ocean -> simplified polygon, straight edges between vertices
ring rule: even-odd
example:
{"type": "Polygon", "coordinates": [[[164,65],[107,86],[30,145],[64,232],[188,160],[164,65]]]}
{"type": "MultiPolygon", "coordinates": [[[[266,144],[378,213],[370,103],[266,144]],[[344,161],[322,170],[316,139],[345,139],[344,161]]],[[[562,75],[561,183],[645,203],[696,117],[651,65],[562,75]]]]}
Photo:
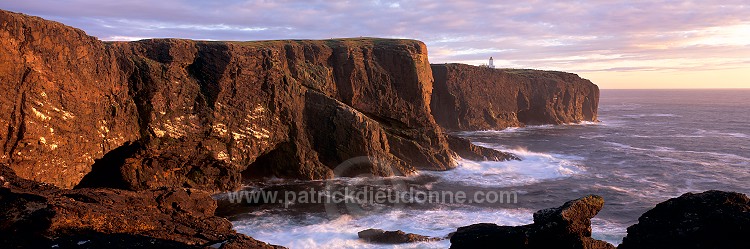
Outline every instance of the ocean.
{"type": "MultiPolygon", "coordinates": [[[[357,232],[369,228],[396,230],[443,238],[460,226],[486,222],[504,225],[520,225],[532,222],[532,215],[536,210],[560,206],[566,201],[593,194],[605,197],[605,207],[592,221],[594,238],[605,240],[616,245],[622,241],[627,227],[636,223],[639,216],[658,203],[688,192],[700,192],[713,189],[750,194],[750,90],[601,90],[599,122],[555,126],[549,125],[514,128],[497,131],[476,131],[455,133],[477,144],[518,154],[524,161],[494,162],[477,162],[462,160],[456,169],[444,172],[420,172],[417,176],[370,179],[346,178],[324,181],[292,181],[276,179],[247,183],[247,190],[280,191],[283,196],[294,193],[294,202],[257,204],[237,203],[230,194],[219,195],[219,214],[230,219],[238,231],[263,241],[293,248],[448,248],[450,244],[448,240],[397,245],[368,244],[357,239],[357,232]],[[300,194],[309,190],[355,190],[366,194],[345,196],[352,203],[324,204],[299,199],[300,194]],[[485,201],[458,202],[455,197],[421,203],[416,192],[462,193],[474,197],[483,192],[485,201]],[[409,191],[406,195],[408,201],[379,203],[365,193],[386,192],[390,196],[409,191]]],[[[322,194],[325,198],[336,194],[329,191],[322,194]]]]}

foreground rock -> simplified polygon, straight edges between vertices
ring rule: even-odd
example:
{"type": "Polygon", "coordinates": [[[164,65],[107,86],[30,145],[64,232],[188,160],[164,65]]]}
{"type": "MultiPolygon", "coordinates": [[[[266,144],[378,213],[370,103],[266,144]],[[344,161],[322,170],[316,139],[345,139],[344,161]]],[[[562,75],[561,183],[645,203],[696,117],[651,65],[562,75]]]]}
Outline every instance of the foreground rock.
{"type": "Polygon", "coordinates": [[[451,249],[470,248],[560,248],[612,249],[616,247],[605,242],[591,238],[591,219],[603,208],[604,200],[598,196],[588,196],[583,198],[567,202],[561,207],[542,210],[534,213],[534,223],[529,225],[514,227],[484,223],[458,228],[451,238],[451,249]]]}
{"type": "Polygon", "coordinates": [[[440,238],[436,238],[415,234],[410,233],[406,233],[400,230],[394,231],[386,231],[379,229],[369,229],[358,232],[358,237],[363,240],[373,243],[386,244],[398,244],[418,242],[429,241],[433,241],[440,240],[440,238]]]}
{"type": "Polygon", "coordinates": [[[230,221],[213,215],[217,205],[208,193],[196,190],[177,188],[142,191],[138,192],[114,189],[89,189],[63,190],[50,185],[41,184],[19,178],[6,166],[0,165],[0,235],[0,243],[5,248],[90,248],[202,248],[214,244],[226,242],[227,246],[236,245],[252,245],[243,248],[276,248],[269,245],[238,234],[233,230],[230,221]]]}
{"type": "Polygon", "coordinates": [[[684,249],[721,248],[725,249],[738,248],[748,248],[750,243],[750,200],[745,194],[716,191],[709,191],[698,194],[688,193],[661,203],[641,216],[638,224],[632,226],[627,229],[628,233],[623,242],[618,248],[622,249],[641,248],[679,248],[684,249]]]}
{"type": "MultiPolygon", "coordinates": [[[[133,42],[102,42],[80,30],[40,18],[0,10],[0,89],[5,97],[0,99],[0,123],[1,163],[7,163],[22,177],[63,187],[112,187],[133,190],[144,190],[162,187],[188,187],[211,191],[235,189],[242,178],[273,176],[285,178],[318,179],[335,177],[334,167],[350,159],[364,156],[376,161],[353,173],[381,176],[409,175],[417,169],[444,170],[456,167],[455,153],[450,149],[443,130],[436,123],[430,111],[433,78],[425,45],[420,41],[367,38],[312,41],[211,42],[174,39],[158,39],[133,42]]],[[[487,155],[501,160],[505,156],[487,155]]]]}
{"type": "Polygon", "coordinates": [[[519,69],[496,69],[459,64],[433,64],[432,68],[435,81],[432,94],[431,109],[436,121],[443,127],[450,130],[480,130],[493,129],[497,130],[510,127],[539,124],[559,124],[586,121],[597,121],[597,112],[599,96],[599,89],[595,84],[574,74],[561,72],[519,69]]]}

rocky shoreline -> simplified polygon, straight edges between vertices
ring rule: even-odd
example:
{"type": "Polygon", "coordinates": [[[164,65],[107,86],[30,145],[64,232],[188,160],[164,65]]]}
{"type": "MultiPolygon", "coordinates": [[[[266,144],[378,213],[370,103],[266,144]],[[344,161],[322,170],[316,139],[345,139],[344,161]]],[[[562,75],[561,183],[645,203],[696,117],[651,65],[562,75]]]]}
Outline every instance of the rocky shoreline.
{"type": "MultiPolygon", "coordinates": [[[[30,247],[61,248],[283,248],[258,241],[234,231],[229,220],[213,215],[217,204],[206,191],[181,188],[162,188],[153,190],[135,191],[104,188],[92,188],[69,190],[20,178],[8,166],[0,165],[0,221],[0,241],[6,248],[26,248],[30,247]]],[[[628,235],[617,248],[744,248],[748,242],[746,236],[750,222],[750,199],[745,194],[716,191],[695,194],[689,193],[659,204],[639,218],[639,223],[628,228],[628,235]]],[[[495,248],[501,245],[506,248],[616,248],[611,244],[591,238],[591,219],[603,208],[604,200],[598,196],[589,196],[570,201],[557,208],[544,209],[534,213],[534,224],[513,227],[484,223],[461,227],[449,237],[452,248],[495,248]]],[[[410,243],[443,239],[396,231],[369,229],[358,233],[360,238],[371,243],[388,244],[410,243]]]]}
{"type": "MultiPolygon", "coordinates": [[[[8,166],[0,165],[0,221],[0,242],[7,248],[223,248],[284,248],[262,242],[236,232],[228,220],[214,215],[216,203],[206,191],[181,188],[162,188],[153,190],[135,191],[104,188],[92,188],[69,190],[20,178],[8,166]]],[[[641,216],[639,223],[629,227],[627,236],[617,248],[744,248],[748,243],[746,235],[750,226],[750,199],[745,194],[716,191],[695,194],[690,193],[663,202],[641,216]]],[[[616,248],[609,243],[591,238],[591,220],[602,208],[605,202],[602,197],[592,195],[568,202],[559,207],[541,210],[534,213],[534,224],[513,227],[482,223],[459,228],[447,238],[435,238],[398,231],[386,231],[375,229],[360,231],[358,236],[369,243],[386,244],[398,244],[449,239],[453,248],[586,248],[616,248]]]]}
{"type": "MultiPolygon", "coordinates": [[[[467,140],[449,135],[445,131],[500,129],[513,126],[596,121],[599,92],[598,86],[573,74],[532,70],[497,70],[457,64],[429,65],[426,46],[420,41],[371,38],[242,42],[215,42],[178,39],[155,39],[132,42],[103,42],[75,28],[36,17],[0,10],[0,89],[6,96],[0,103],[0,141],[3,147],[0,156],[0,244],[11,248],[40,247],[71,248],[279,248],[235,232],[229,220],[215,216],[216,204],[210,194],[239,188],[243,180],[267,177],[308,180],[343,176],[382,176],[409,175],[420,170],[448,170],[455,167],[458,158],[477,160],[520,160],[517,156],[472,144],[467,140]],[[341,173],[335,169],[346,160],[359,157],[368,158],[368,162],[341,173]]],[[[538,248],[540,241],[564,240],[566,248],[612,248],[590,238],[590,220],[601,208],[602,198],[590,196],[535,215],[535,223],[518,229],[485,224],[459,229],[451,239],[455,246],[513,242],[521,248],[538,248]]],[[[687,200],[712,205],[713,210],[728,210],[719,218],[746,217],[747,197],[712,191],[687,200]]],[[[643,248],[661,240],[648,237],[664,224],[657,218],[650,218],[634,228],[622,248],[643,248]]],[[[436,239],[398,231],[374,231],[362,235],[376,241],[415,241],[436,239]]],[[[644,217],[669,217],[658,210],[665,208],[671,213],[691,210],[673,200],[647,213],[644,217]]],[[[679,236],[695,231],[665,220],[679,236]]],[[[746,220],[736,220],[739,232],[747,228],[746,220]]],[[[715,217],[708,209],[696,213],[702,217],[715,217]]],[[[704,224],[698,217],[693,225],[704,224]]]]}
{"type": "MultiPolygon", "coordinates": [[[[533,214],[534,223],[521,226],[501,226],[489,223],[480,223],[459,228],[448,236],[451,243],[451,249],[474,248],[507,248],[511,249],[554,248],[589,249],[668,248],[746,248],[750,241],[746,237],[750,223],[750,199],[745,194],[719,191],[714,190],[701,193],[688,193],[661,203],[641,216],[638,223],[629,227],[627,235],[618,247],[606,242],[592,238],[591,220],[604,207],[604,198],[592,195],[569,201],[559,207],[540,210],[533,214]]],[[[377,229],[370,229],[359,232],[360,239],[374,243],[398,244],[441,239],[397,231],[385,231],[377,229]]]]}

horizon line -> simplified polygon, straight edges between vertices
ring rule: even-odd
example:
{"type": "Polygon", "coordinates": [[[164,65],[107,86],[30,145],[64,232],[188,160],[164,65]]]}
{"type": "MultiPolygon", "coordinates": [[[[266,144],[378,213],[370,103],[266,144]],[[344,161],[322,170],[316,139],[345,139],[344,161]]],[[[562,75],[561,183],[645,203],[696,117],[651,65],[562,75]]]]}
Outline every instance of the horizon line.
{"type": "Polygon", "coordinates": [[[740,88],[600,88],[600,90],[750,90],[750,87],[742,87],[740,88]]]}

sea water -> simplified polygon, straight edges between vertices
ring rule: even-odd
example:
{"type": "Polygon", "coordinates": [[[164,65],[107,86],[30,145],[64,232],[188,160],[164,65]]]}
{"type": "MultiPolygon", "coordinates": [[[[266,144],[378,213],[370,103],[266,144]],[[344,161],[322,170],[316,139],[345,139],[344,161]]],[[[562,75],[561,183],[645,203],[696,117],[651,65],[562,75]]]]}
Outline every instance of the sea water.
{"type": "Polygon", "coordinates": [[[219,213],[231,219],[237,230],[260,240],[293,248],[447,248],[451,244],[446,240],[398,245],[383,245],[369,244],[358,240],[356,232],[370,228],[396,230],[436,237],[445,237],[458,227],[485,222],[507,225],[531,224],[533,212],[540,209],[560,206],[567,201],[591,194],[602,195],[605,200],[605,207],[593,220],[593,237],[618,245],[626,233],[626,228],[636,223],[639,216],[656,204],[687,192],[699,192],[714,189],[750,193],[750,90],[602,90],[599,112],[601,122],[554,126],[550,125],[513,128],[497,131],[477,131],[455,133],[480,145],[514,153],[524,160],[503,162],[479,162],[462,160],[456,169],[443,172],[420,172],[418,176],[374,179],[345,178],[328,181],[290,181],[276,180],[248,183],[248,190],[258,188],[303,191],[309,188],[341,190],[347,188],[385,190],[415,188],[422,191],[462,191],[469,195],[482,191],[497,191],[516,194],[512,203],[424,203],[390,204],[366,203],[349,206],[329,206],[319,203],[253,204],[231,204],[226,195],[217,196],[220,202],[219,213]]]}

